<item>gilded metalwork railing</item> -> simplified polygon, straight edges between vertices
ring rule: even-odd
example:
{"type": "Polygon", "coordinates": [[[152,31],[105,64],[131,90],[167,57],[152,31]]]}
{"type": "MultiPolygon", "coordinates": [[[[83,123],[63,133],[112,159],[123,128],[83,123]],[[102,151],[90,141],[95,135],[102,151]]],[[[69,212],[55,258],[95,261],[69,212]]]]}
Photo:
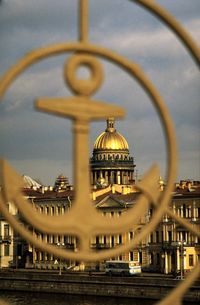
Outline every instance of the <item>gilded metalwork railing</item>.
{"type": "MultiPolygon", "coordinates": [[[[74,147],[75,156],[74,167],[74,172],[76,191],[75,201],[69,213],[58,216],[51,216],[40,213],[25,200],[19,190],[22,185],[21,177],[14,171],[5,159],[1,161],[1,172],[2,190],[0,194],[0,208],[1,212],[13,227],[17,231],[32,244],[39,249],[50,253],[62,259],[73,259],[77,261],[95,261],[118,255],[137,246],[149,233],[153,231],[161,220],[164,213],[166,213],[194,234],[200,236],[196,228],[185,220],[174,214],[169,205],[176,175],[176,143],[174,127],[164,102],[158,91],[138,65],[115,53],[98,45],[94,45],[89,41],[88,32],[88,0],[80,0],[80,36],[78,42],[53,45],[38,49],[29,53],[11,68],[2,78],[0,84],[0,96],[2,97],[16,77],[31,65],[47,57],[69,52],[76,53],[69,58],[64,66],[64,78],[66,83],[75,94],[75,97],[57,98],[38,98],[35,105],[38,110],[73,119],[74,147]],[[167,186],[160,196],[156,183],[159,177],[159,169],[157,165],[152,166],[137,186],[141,193],[134,207],[127,213],[116,219],[108,219],[97,212],[90,202],[89,161],[88,137],[90,121],[105,119],[110,116],[115,117],[124,117],[125,111],[120,107],[92,99],[92,94],[99,88],[103,81],[103,69],[101,63],[96,57],[108,60],[117,65],[131,76],[137,80],[149,96],[160,118],[166,139],[168,159],[167,186]],[[153,203],[156,211],[153,217],[129,243],[116,248],[98,252],[92,251],[90,245],[91,237],[103,234],[119,234],[127,232],[137,224],[137,220],[143,216],[150,203],[153,203]],[[14,203],[27,222],[40,231],[48,234],[73,235],[77,236],[80,242],[78,251],[74,252],[65,250],[43,242],[38,239],[22,226],[18,222],[9,212],[6,205],[8,201],[14,203]],[[86,80],[79,80],[76,76],[77,68],[84,65],[92,72],[90,78],[86,80]]],[[[160,18],[182,41],[198,64],[200,60],[199,48],[190,36],[176,20],[153,0],[135,0],[134,2],[142,6],[160,18]]],[[[173,304],[180,304],[185,292],[197,277],[199,271],[197,266],[182,283],[158,304],[162,305],[173,304]]]]}

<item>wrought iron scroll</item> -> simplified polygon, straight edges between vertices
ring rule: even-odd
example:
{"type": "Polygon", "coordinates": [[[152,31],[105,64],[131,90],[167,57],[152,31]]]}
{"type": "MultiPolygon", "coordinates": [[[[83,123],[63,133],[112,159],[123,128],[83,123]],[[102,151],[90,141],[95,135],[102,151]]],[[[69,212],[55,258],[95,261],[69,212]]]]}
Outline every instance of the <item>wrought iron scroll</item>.
{"type": "MultiPolygon", "coordinates": [[[[1,172],[2,190],[0,194],[0,208],[1,212],[13,227],[17,231],[32,244],[36,247],[63,259],[73,259],[77,261],[95,261],[118,255],[137,246],[148,234],[154,230],[160,221],[163,214],[167,213],[199,237],[199,232],[190,224],[176,215],[170,210],[169,205],[176,176],[176,146],[175,131],[168,111],[163,100],[158,91],[139,66],[116,53],[97,45],[90,43],[88,35],[88,0],[79,0],[80,10],[79,42],[58,44],[38,49],[29,53],[11,68],[2,78],[0,84],[0,96],[2,97],[16,77],[24,71],[31,65],[47,57],[70,52],[75,52],[64,65],[64,78],[67,86],[76,94],[72,97],[48,98],[38,98],[35,105],[37,110],[72,119],[73,125],[75,158],[74,163],[74,172],[76,192],[74,203],[69,213],[55,217],[37,212],[26,200],[19,191],[22,186],[22,179],[5,160],[1,161],[1,172]],[[102,64],[99,59],[106,59],[118,66],[138,81],[149,96],[160,118],[166,140],[168,159],[167,186],[161,196],[157,189],[156,182],[159,176],[159,169],[157,165],[153,165],[145,175],[142,181],[137,186],[142,192],[135,206],[126,214],[117,219],[110,219],[104,218],[95,210],[90,201],[89,164],[89,154],[88,143],[89,125],[91,121],[105,119],[110,116],[117,117],[124,117],[125,112],[121,107],[93,99],[92,94],[100,87],[104,77],[102,64]],[[133,240],[127,244],[117,248],[99,252],[93,252],[90,248],[90,240],[92,236],[104,234],[117,234],[129,231],[140,217],[144,214],[150,203],[154,204],[156,212],[152,219],[133,240]],[[21,225],[17,221],[9,212],[6,205],[8,201],[14,202],[22,215],[33,227],[47,234],[70,235],[76,235],[80,241],[78,252],[69,252],[40,241],[21,225]],[[76,70],[83,65],[88,67],[91,73],[90,79],[80,81],[76,76],[76,70]],[[79,154],[81,146],[85,148],[79,154]]],[[[195,60],[199,65],[200,59],[199,48],[190,36],[174,18],[154,1],[144,0],[133,1],[152,12],[171,28],[189,50],[195,60]]],[[[188,277],[186,281],[182,283],[158,304],[170,304],[176,300],[176,304],[180,304],[184,293],[198,276],[198,266],[188,277]]]]}

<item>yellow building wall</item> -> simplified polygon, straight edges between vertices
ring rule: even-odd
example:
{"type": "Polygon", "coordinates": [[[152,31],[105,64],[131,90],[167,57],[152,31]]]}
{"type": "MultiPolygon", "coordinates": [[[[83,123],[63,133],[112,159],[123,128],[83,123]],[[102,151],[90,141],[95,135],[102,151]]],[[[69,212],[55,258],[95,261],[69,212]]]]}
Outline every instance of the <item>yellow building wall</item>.
{"type": "Polygon", "coordinates": [[[198,256],[196,255],[200,254],[196,252],[198,251],[193,247],[186,247],[184,252],[184,267],[185,271],[189,271],[193,269],[197,262],[198,256]]]}

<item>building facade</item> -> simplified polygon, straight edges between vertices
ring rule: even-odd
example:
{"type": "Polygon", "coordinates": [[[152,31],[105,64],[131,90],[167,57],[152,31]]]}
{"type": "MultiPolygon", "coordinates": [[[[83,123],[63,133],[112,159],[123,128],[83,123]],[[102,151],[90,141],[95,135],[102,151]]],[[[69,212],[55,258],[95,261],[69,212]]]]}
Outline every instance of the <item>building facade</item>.
{"type": "MultiPolygon", "coordinates": [[[[150,234],[149,239],[148,251],[150,259],[148,270],[159,271],[167,274],[170,273],[174,273],[178,270],[183,273],[189,272],[200,259],[200,239],[189,231],[182,225],[166,214],[161,221],[155,231],[150,234]]],[[[186,220],[200,231],[200,182],[195,183],[187,183],[183,188],[180,183],[175,187],[175,191],[170,204],[171,210],[182,218],[186,220]]],[[[150,211],[151,217],[153,214],[153,210],[150,211]]]]}

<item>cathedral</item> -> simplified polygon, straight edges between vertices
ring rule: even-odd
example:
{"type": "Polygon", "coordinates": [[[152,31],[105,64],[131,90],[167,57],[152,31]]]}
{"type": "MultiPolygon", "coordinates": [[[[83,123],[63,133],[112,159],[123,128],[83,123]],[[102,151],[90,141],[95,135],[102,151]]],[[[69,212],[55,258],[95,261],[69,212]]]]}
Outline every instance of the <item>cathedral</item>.
{"type": "Polygon", "coordinates": [[[133,157],[129,153],[129,148],[128,144],[126,140],[115,128],[115,122],[113,118],[107,118],[107,127],[104,132],[99,135],[94,143],[93,152],[92,158],[90,159],[91,171],[91,184],[94,185],[104,186],[116,184],[119,185],[128,185],[134,182],[134,170],[135,166],[133,157]]]}
{"type": "MultiPolygon", "coordinates": [[[[124,213],[128,213],[130,208],[134,207],[137,199],[140,194],[135,185],[135,168],[134,157],[130,154],[127,140],[117,131],[114,118],[108,118],[105,130],[95,139],[90,164],[91,199],[97,209],[103,216],[114,217],[119,217],[124,213]]],[[[111,257],[110,259],[138,261],[145,271],[161,272],[167,274],[181,270],[185,272],[189,271],[193,268],[200,257],[200,240],[185,228],[167,215],[163,215],[157,228],[145,238],[133,249],[116,257],[111,257]]],[[[92,264],[78,263],[74,261],[61,261],[49,253],[45,253],[24,241],[10,226],[0,214],[0,268],[6,267],[43,269],[83,270],[103,270],[105,261],[92,264]]],[[[65,176],[59,174],[53,187],[44,187],[26,176],[24,178],[25,183],[23,191],[24,195],[40,212],[51,215],[59,215],[71,210],[74,198],[74,188],[65,176]]],[[[170,205],[173,211],[199,228],[200,218],[200,182],[182,182],[176,185],[170,205]]],[[[91,251],[102,251],[129,243],[151,219],[154,209],[150,206],[130,231],[122,234],[114,235],[109,234],[92,237],[90,243],[91,251]]],[[[61,236],[44,234],[32,228],[33,234],[42,241],[64,249],[68,251],[78,251],[78,239],[74,236],[61,236]]],[[[17,219],[24,222],[13,203],[9,203],[9,210],[17,219]]],[[[163,191],[165,182],[160,179],[157,183],[159,192],[163,191]]]]}

